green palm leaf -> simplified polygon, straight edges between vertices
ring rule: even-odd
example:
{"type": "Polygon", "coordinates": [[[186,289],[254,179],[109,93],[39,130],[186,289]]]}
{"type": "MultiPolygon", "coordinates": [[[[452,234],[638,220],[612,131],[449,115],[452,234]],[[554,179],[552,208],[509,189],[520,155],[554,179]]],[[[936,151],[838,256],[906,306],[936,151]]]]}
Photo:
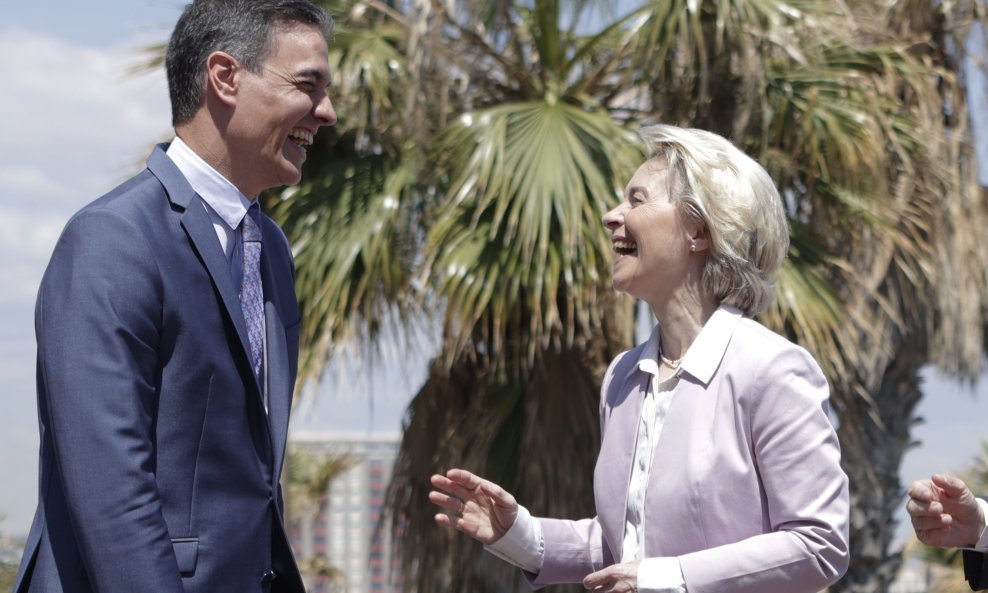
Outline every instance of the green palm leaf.
{"type": "Polygon", "coordinates": [[[623,191],[616,181],[627,178],[642,158],[632,135],[603,112],[591,112],[563,103],[538,102],[503,106],[462,116],[443,136],[437,148],[439,166],[451,176],[446,200],[438,209],[426,238],[425,277],[434,278],[447,307],[447,335],[454,347],[446,352],[454,356],[467,342],[474,328],[483,321],[498,336],[511,324],[518,325],[526,343],[522,350],[529,355],[555,332],[565,334],[570,330],[563,321],[588,320],[593,315],[595,290],[605,278],[611,250],[599,220],[623,191]],[[523,310],[527,319],[518,317],[523,310]]]}
{"type": "Polygon", "coordinates": [[[414,243],[413,186],[420,174],[413,154],[406,154],[404,159],[387,155],[336,157],[332,166],[323,168],[321,177],[285,192],[270,210],[283,226],[293,245],[297,272],[296,289],[300,295],[303,319],[300,376],[302,380],[319,376],[332,349],[360,337],[371,343],[390,316],[400,315],[404,305],[413,299],[408,289],[415,256],[414,243]]]}

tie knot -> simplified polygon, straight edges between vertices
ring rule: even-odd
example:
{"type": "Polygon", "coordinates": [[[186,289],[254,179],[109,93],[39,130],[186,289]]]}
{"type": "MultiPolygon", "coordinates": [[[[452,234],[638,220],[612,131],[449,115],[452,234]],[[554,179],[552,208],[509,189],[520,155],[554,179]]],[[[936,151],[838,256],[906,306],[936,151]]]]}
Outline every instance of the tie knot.
{"type": "Polygon", "coordinates": [[[241,227],[242,241],[248,241],[261,242],[261,232],[259,224],[260,216],[260,210],[256,201],[247,209],[247,214],[243,219],[241,227]]]}

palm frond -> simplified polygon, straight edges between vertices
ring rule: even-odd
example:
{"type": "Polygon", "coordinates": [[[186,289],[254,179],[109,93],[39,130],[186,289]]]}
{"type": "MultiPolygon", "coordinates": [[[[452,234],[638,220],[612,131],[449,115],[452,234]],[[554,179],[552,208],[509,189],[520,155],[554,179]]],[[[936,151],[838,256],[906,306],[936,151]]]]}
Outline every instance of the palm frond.
{"type": "MultiPolygon", "coordinates": [[[[599,221],[621,190],[616,181],[627,177],[642,157],[630,132],[614,123],[605,113],[593,113],[562,103],[539,102],[504,106],[463,116],[447,131],[437,149],[441,169],[450,171],[447,198],[436,213],[426,239],[425,277],[436,279],[436,288],[447,304],[447,356],[456,356],[468,343],[475,328],[488,325],[492,336],[502,335],[510,327],[521,332],[528,356],[545,345],[553,331],[564,336],[574,329],[563,320],[591,327],[596,289],[609,259],[610,248],[599,221]]],[[[490,355],[499,356],[496,337],[490,355]]]]}
{"type": "Polygon", "coordinates": [[[401,155],[336,156],[331,166],[322,168],[322,176],[285,191],[270,210],[292,242],[297,272],[296,285],[303,317],[301,336],[302,354],[299,367],[300,383],[319,377],[332,349],[360,336],[372,343],[387,317],[400,312],[414,297],[410,289],[411,271],[415,263],[415,244],[414,185],[420,174],[413,146],[401,155]]]}

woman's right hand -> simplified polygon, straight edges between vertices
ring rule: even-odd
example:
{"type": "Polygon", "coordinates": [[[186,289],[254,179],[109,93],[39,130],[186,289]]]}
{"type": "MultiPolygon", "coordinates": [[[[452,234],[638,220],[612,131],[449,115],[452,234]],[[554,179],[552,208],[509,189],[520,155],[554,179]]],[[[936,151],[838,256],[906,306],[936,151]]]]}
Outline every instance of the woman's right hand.
{"type": "Polygon", "coordinates": [[[459,530],[486,545],[492,544],[500,539],[512,526],[518,514],[518,505],[514,497],[499,486],[465,470],[457,469],[450,469],[443,475],[436,474],[431,477],[431,484],[436,490],[429,492],[429,500],[445,510],[435,516],[435,521],[439,524],[459,530]]]}

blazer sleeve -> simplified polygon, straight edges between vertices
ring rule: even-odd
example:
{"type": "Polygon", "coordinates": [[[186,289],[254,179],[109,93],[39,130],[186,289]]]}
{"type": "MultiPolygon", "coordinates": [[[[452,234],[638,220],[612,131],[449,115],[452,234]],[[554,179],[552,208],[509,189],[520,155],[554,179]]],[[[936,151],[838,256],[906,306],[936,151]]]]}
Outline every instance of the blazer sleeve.
{"type": "Polygon", "coordinates": [[[74,534],[94,590],[104,593],[131,593],[135,591],[183,591],[180,573],[161,510],[160,496],[156,484],[153,439],[159,359],[163,288],[153,251],[141,230],[118,213],[102,209],[88,209],[72,218],[59,240],[41,286],[36,311],[40,391],[50,419],[49,432],[74,534]]]}
{"type": "Polygon", "coordinates": [[[766,357],[760,368],[750,369],[753,379],[745,393],[737,394],[742,423],[747,425],[757,473],[762,484],[765,509],[768,523],[766,533],[679,557],[688,591],[692,593],[732,592],[737,593],[814,593],[824,589],[842,576],[848,567],[849,511],[848,480],[840,466],[840,454],[837,436],[829,418],[827,382],[815,361],[803,349],[790,344],[776,355],[766,357]]]}
{"type": "Polygon", "coordinates": [[[988,554],[981,552],[970,550],[962,550],[963,558],[964,576],[973,590],[980,590],[988,588],[988,554]]]}
{"type": "Polygon", "coordinates": [[[544,551],[542,568],[537,575],[523,572],[530,584],[535,588],[552,584],[581,582],[585,576],[603,568],[612,562],[606,559],[602,535],[599,523],[596,518],[575,521],[539,518],[543,532],[544,544],[544,551]]]}

